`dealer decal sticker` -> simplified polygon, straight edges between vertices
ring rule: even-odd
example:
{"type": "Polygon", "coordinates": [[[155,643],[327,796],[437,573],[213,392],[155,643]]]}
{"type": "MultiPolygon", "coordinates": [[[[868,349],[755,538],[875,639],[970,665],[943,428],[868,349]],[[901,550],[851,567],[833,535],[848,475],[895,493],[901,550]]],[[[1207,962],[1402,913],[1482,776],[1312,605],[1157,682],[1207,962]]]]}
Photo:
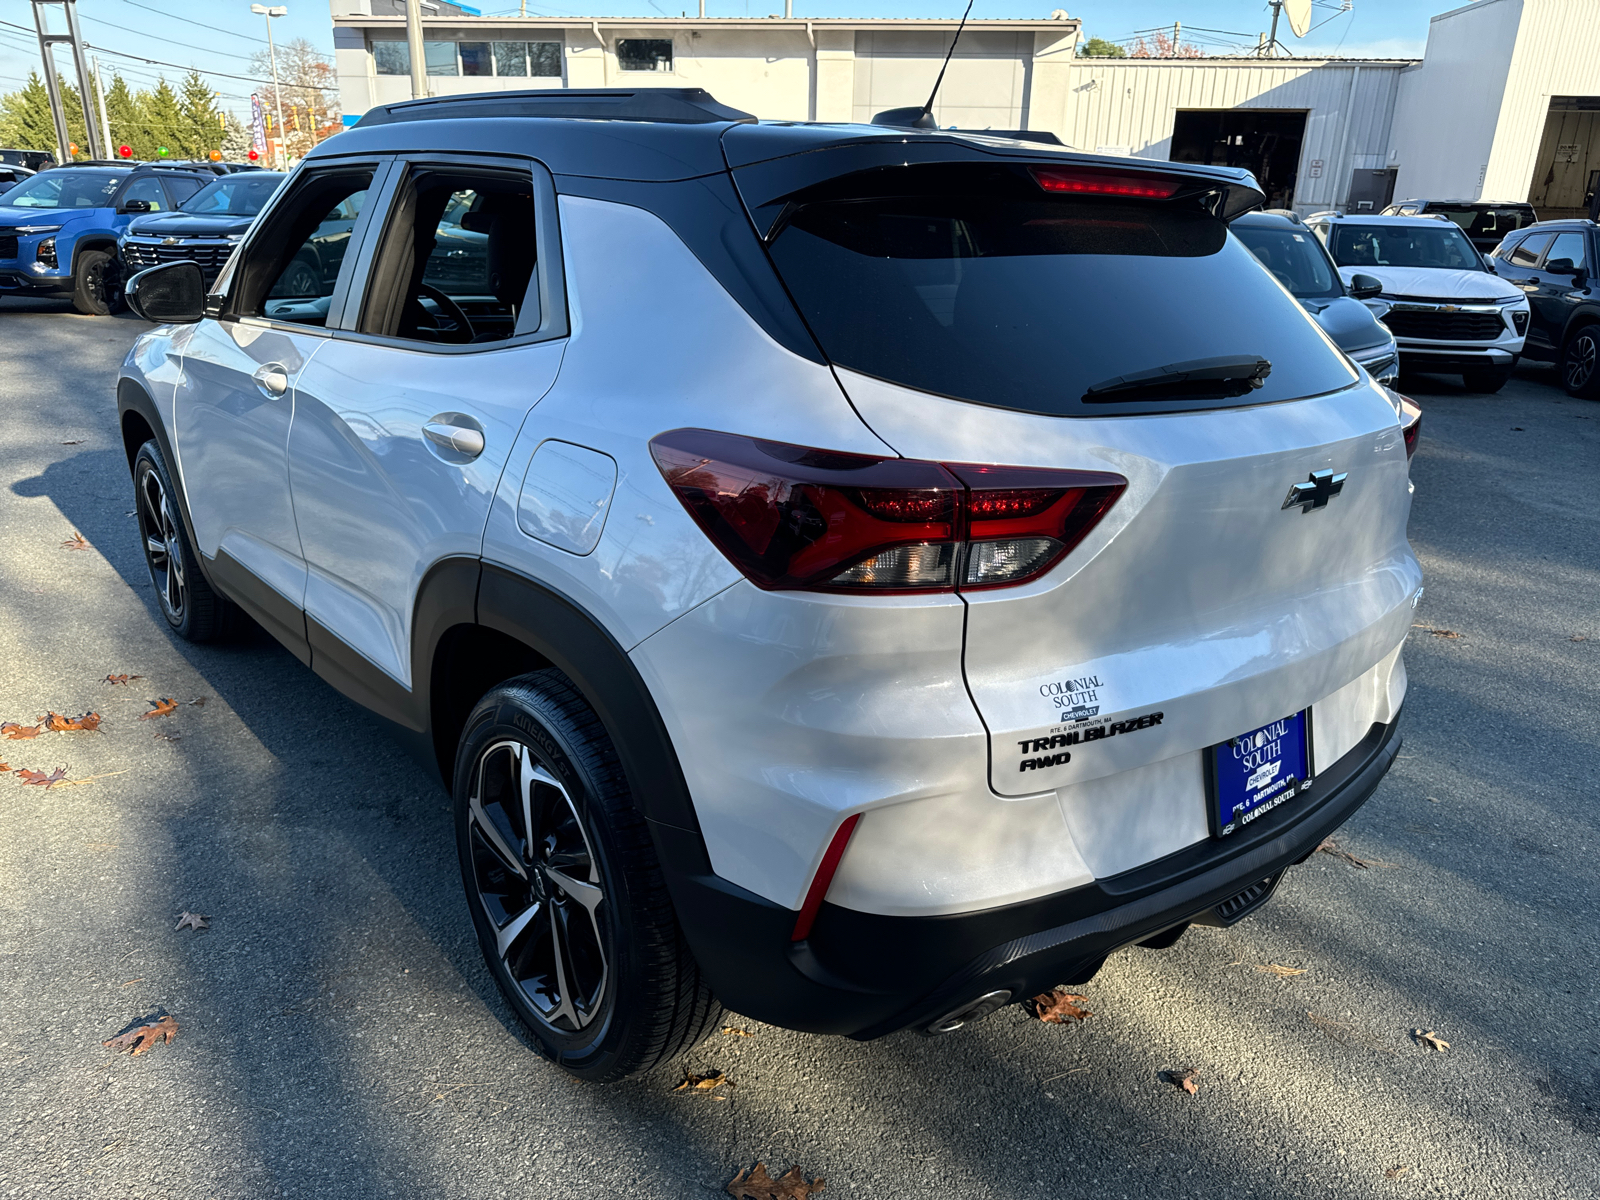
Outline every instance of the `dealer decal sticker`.
{"type": "Polygon", "coordinates": [[[1050,700],[1056,711],[1052,713],[1052,720],[1059,722],[1079,722],[1098,716],[1102,705],[1100,691],[1105,686],[1097,675],[1086,675],[1079,677],[1063,679],[1040,685],[1039,690],[1041,695],[1050,700]]]}

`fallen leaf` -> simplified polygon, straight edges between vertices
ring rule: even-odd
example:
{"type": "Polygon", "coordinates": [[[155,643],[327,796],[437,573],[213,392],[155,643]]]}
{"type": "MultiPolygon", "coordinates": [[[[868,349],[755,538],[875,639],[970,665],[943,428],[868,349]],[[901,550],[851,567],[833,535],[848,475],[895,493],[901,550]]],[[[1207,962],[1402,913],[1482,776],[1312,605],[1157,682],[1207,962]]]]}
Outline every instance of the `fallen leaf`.
{"type": "Polygon", "coordinates": [[[8,764],[0,760],[0,772],[7,772],[11,770],[8,764]]]}
{"type": "Polygon", "coordinates": [[[171,742],[182,740],[182,734],[178,732],[170,732],[157,730],[151,735],[156,739],[171,742]]]}
{"type": "Polygon", "coordinates": [[[742,1028],[730,1026],[724,1026],[720,1031],[723,1035],[749,1038],[755,1036],[749,1031],[742,1028]]]}
{"type": "Polygon", "coordinates": [[[108,674],[103,681],[113,685],[127,685],[131,680],[143,678],[142,676],[135,674],[108,674]]]}
{"type": "Polygon", "coordinates": [[[24,769],[16,772],[21,778],[23,784],[30,785],[43,786],[47,789],[65,781],[65,768],[56,768],[53,772],[49,773],[24,769]]]}
{"type": "Polygon", "coordinates": [[[72,538],[62,542],[61,547],[68,550],[88,550],[92,548],[79,532],[74,531],[72,538]]]}
{"type": "Polygon", "coordinates": [[[174,1018],[162,1011],[158,1011],[135,1021],[118,1034],[102,1043],[118,1052],[130,1051],[134,1057],[147,1051],[157,1044],[170,1042],[176,1034],[178,1027],[174,1018]]]}
{"type": "Polygon", "coordinates": [[[1588,640],[1587,634],[1570,637],[1571,642],[1584,642],[1588,640]]]}
{"type": "Polygon", "coordinates": [[[102,717],[96,712],[87,712],[76,717],[68,717],[50,710],[48,714],[46,724],[51,731],[60,732],[83,731],[97,731],[102,717]]]}
{"type": "Polygon", "coordinates": [[[1198,1087],[1195,1081],[1198,1076],[1198,1072],[1192,1069],[1181,1071],[1168,1071],[1161,1073],[1164,1079],[1180,1090],[1190,1095],[1198,1095],[1198,1087]]]}
{"type": "Polygon", "coordinates": [[[1260,964],[1255,967],[1257,971],[1282,977],[1291,977],[1307,973],[1307,969],[1289,967],[1274,963],[1260,964]]]}
{"type": "Polygon", "coordinates": [[[1079,1002],[1086,1002],[1087,997],[1070,992],[1061,986],[1035,997],[1031,1000],[1035,1016],[1043,1022],[1065,1024],[1069,1022],[1081,1021],[1093,1015],[1090,1011],[1079,1006],[1079,1002]]]}
{"type": "Polygon", "coordinates": [[[187,703],[192,706],[202,707],[207,703],[208,697],[200,697],[190,701],[187,703]]]}
{"type": "Polygon", "coordinates": [[[1419,624],[1414,624],[1412,628],[1420,629],[1427,633],[1447,639],[1461,639],[1464,635],[1452,630],[1429,627],[1419,624]]]}
{"type": "Polygon", "coordinates": [[[726,1187],[727,1192],[738,1200],[803,1200],[825,1189],[825,1180],[820,1178],[807,1182],[798,1166],[792,1166],[789,1171],[775,1181],[759,1161],[751,1171],[742,1170],[726,1187]]]}
{"type": "Polygon", "coordinates": [[[14,722],[0,723],[0,734],[11,740],[23,740],[37,737],[42,727],[42,722],[31,726],[24,726],[14,722]]]}
{"type": "Polygon", "coordinates": [[[1389,1179],[1395,1179],[1399,1178],[1408,1172],[1411,1168],[1406,1165],[1397,1165],[1387,1168],[1384,1172],[1385,1177],[1389,1179]]]}
{"type": "Polygon", "coordinates": [[[159,700],[149,702],[152,707],[151,711],[141,714],[139,719],[144,720],[166,716],[176,711],[178,704],[175,698],[164,698],[159,700]]]}
{"type": "Polygon", "coordinates": [[[60,780],[58,785],[67,787],[88,785],[99,779],[116,776],[127,773],[132,769],[125,769],[120,771],[97,774],[74,780],[60,780]]]}
{"type": "Polygon", "coordinates": [[[1317,851],[1342,860],[1359,869],[1367,869],[1369,864],[1365,861],[1339,847],[1333,838],[1329,837],[1317,846],[1317,851]]]}
{"type": "Polygon", "coordinates": [[[80,445],[84,443],[82,439],[77,440],[72,440],[62,441],[60,444],[64,446],[80,445]]]}
{"type": "Polygon", "coordinates": [[[178,923],[174,929],[181,930],[186,927],[196,930],[201,930],[209,927],[209,920],[206,916],[185,910],[180,914],[178,923]]]}
{"type": "Polygon", "coordinates": [[[1450,1049],[1450,1044],[1442,1039],[1432,1030],[1412,1029],[1412,1036],[1417,1043],[1425,1048],[1440,1052],[1450,1049]]]}
{"type": "Polygon", "coordinates": [[[688,1090],[708,1092],[727,1082],[725,1074],[721,1072],[716,1072],[706,1075],[698,1075],[691,1073],[686,1073],[682,1082],[672,1090],[676,1092],[688,1090]]]}

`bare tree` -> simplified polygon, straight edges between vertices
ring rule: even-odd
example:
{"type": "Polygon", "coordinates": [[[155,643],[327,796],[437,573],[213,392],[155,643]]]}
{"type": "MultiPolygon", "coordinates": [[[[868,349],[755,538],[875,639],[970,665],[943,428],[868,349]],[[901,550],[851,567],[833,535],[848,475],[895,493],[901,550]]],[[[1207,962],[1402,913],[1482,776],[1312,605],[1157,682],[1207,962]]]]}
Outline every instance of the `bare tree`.
{"type": "MultiPolygon", "coordinates": [[[[285,125],[284,142],[290,160],[304,156],[314,145],[342,128],[336,76],[332,62],[307,39],[297,38],[276,48],[277,73],[282,93],[282,108],[285,125]]],[[[262,50],[252,58],[253,74],[262,79],[272,78],[272,65],[267,51],[262,50]]],[[[269,82],[257,88],[265,112],[276,118],[276,96],[269,82]]]]}

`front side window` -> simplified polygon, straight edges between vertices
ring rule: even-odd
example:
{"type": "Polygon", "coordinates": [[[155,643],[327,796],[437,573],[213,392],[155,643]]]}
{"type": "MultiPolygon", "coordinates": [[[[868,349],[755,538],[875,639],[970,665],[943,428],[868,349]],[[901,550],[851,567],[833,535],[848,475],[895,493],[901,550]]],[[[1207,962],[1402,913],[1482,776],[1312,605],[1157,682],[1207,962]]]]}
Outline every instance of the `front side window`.
{"type": "Polygon", "coordinates": [[[618,39],[616,52],[619,68],[624,71],[646,71],[669,72],[673,71],[673,42],[669,39],[618,39]]]}
{"type": "Polygon", "coordinates": [[[107,206],[127,175],[58,168],[35,176],[7,192],[5,203],[10,206],[45,209],[69,209],[107,206]]]}
{"type": "Polygon", "coordinates": [[[244,279],[239,298],[239,313],[310,326],[326,326],[334,290],[373,175],[369,169],[312,176],[301,185],[296,195],[276,210],[270,227],[255,239],[237,274],[244,279]]]}
{"type": "Polygon", "coordinates": [[[1551,234],[1534,234],[1525,239],[1513,249],[1508,260],[1512,266],[1531,268],[1537,265],[1544,248],[1551,241],[1551,234]]]}
{"type": "Polygon", "coordinates": [[[1310,234],[1299,230],[1235,224],[1232,231],[1252,253],[1297,298],[1332,298],[1343,294],[1342,284],[1323,251],[1310,234]]]}
{"type": "Polygon", "coordinates": [[[466,344],[501,341],[514,335],[524,303],[529,303],[536,262],[535,205],[530,178],[509,172],[416,167],[401,187],[373,264],[358,329],[371,334],[433,344],[466,344]]]}
{"type": "Polygon", "coordinates": [[[1342,267],[1409,267],[1480,271],[1485,269],[1470,241],[1455,224],[1440,221],[1422,225],[1388,225],[1340,224],[1333,227],[1328,247],[1336,263],[1342,267]]]}
{"type": "Polygon", "coordinates": [[[1356,378],[1297,304],[1275,285],[1223,222],[1193,203],[1144,202],[1048,193],[1023,169],[930,165],[889,168],[848,176],[799,194],[771,245],[771,258],[828,357],[836,364],[915,389],[1012,409],[1060,415],[1100,414],[1094,394],[1126,377],[1205,359],[1267,360],[1271,367],[1260,388],[1226,392],[1259,403],[1325,393],[1350,385],[1356,378]]]}

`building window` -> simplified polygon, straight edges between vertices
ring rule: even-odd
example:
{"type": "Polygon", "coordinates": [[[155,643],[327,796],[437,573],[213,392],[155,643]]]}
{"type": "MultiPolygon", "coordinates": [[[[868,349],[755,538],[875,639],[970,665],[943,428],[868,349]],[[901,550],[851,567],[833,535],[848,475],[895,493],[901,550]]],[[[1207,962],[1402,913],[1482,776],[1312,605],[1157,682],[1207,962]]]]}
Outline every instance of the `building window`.
{"type": "Polygon", "coordinates": [[[497,42],[493,44],[496,74],[502,77],[521,77],[530,76],[559,78],[562,74],[562,44],[558,42],[497,42]]]}
{"type": "Polygon", "coordinates": [[[673,68],[673,45],[671,39],[618,39],[616,52],[619,68],[624,71],[644,71],[671,72],[673,68]]]}
{"type": "Polygon", "coordinates": [[[560,78],[562,74],[562,44],[558,42],[530,42],[528,46],[531,76],[560,78]]]}
{"type": "Polygon", "coordinates": [[[456,42],[424,42],[424,58],[427,76],[455,76],[459,74],[456,42]]]}
{"type": "Polygon", "coordinates": [[[410,70],[408,47],[404,41],[374,41],[372,47],[378,75],[408,75],[410,70]]]}
{"type": "Polygon", "coordinates": [[[493,72],[493,64],[489,42],[460,42],[459,47],[462,76],[491,76],[493,72]]]}

